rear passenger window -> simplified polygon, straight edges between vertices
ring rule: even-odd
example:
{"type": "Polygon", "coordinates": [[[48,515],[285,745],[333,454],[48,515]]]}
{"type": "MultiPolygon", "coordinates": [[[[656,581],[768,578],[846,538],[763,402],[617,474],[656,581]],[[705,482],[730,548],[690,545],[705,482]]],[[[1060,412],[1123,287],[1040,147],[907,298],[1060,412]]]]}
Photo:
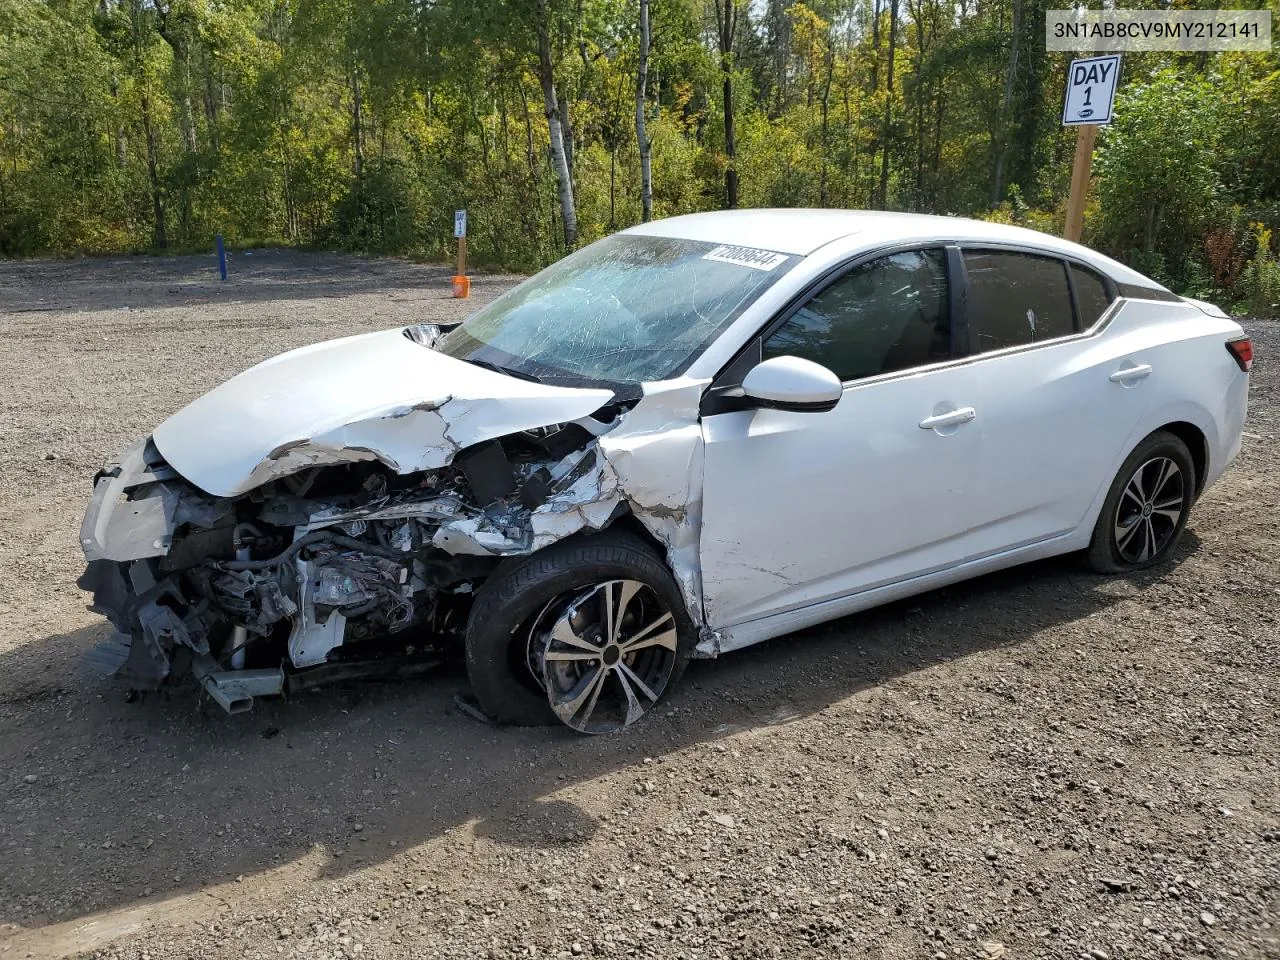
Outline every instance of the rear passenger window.
{"type": "Polygon", "coordinates": [[[1111,299],[1107,292],[1106,284],[1100,276],[1090,269],[1071,263],[1070,270],[1078,307],[1080,329],[1087,329],[1095,324],[1110,305],[1111,299]]]}
{"type": "Polygon", "coordinates": [[[969,286],[968,311],[972,350],[981,353],[1057,338],[1074,332],[1073,310],[1064,262],[1054,258],[1010,252],[966,251],[964,257],[969,286]]]}

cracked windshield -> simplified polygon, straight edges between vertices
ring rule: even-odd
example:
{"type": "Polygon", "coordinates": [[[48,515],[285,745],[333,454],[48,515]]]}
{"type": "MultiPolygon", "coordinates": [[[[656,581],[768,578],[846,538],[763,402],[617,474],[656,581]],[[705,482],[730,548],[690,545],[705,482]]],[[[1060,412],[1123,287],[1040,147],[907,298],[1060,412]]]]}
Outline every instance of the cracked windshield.
{"type": "Polygon", "coordinates": [[[538,379],[622,383],[662,380],[682,372],[700,351],[793,264],[795,258],[769,251],[664,237],[617,235],[595,243],[549,267],[479,311],[445,338],[439,349],[448,356],[538,379]]]}

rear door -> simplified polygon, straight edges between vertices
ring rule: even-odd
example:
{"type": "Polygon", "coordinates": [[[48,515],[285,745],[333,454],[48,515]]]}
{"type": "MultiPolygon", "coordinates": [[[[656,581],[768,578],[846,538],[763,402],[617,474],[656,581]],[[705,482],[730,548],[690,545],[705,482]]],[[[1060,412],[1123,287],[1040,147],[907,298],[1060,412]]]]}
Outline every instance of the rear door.
{"type": "Polygon", "coordinates": [[[1015,250],[965,248],[963,254],[967,292],[967,340],[978,380],[983,452],[974,507],[979,524],[970,540],[976,555],[990,554],[1066,534],[1079,526],[1117,458],[1135,441],[1134,433],[1151,399],[1152,358],[1141,352],[1128,354],[1124,338],[1107,337],[1105,329],[1113,311],[1116,289],[1092,269],[1056,257],[1015,250]]]}

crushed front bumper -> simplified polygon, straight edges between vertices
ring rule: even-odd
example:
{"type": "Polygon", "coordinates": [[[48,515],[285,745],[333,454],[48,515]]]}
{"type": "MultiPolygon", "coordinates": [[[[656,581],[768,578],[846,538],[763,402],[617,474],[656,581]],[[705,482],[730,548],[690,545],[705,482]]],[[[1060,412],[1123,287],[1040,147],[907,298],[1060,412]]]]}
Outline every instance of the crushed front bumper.
{"type": "Polygon", "coordinates": [[[80,543],[87,561],[107,560],[120,562],[163,556],[171,546],[176,511],[181,497],[180,487],[170,482],[178,478],[177,472],[165,464],[151,441],[147,438],[132,446],[113,461],[107,463],[97,477],[92,498],[81,526],[80,543]],[[131,492],[146,485],[155,485],[142,496],[133,499],[131,492]]]}
{"type": "Polygon", "coordinates": [[[169,553],[176,527],[190,520],[216,518],[217,508],[201,497],[192,497],[177,472],[167,465],[149,438],[134,445],[104,467],[96,479],[94,492],[80,530],[80,544],[88,564],[77,585],[94,595],[89,609],[106,617],[117,633],[90,655],[90,661],[101,667],[117,666],[113,671],[136,687],[157,687],[174,672],[173,656],[182,649],[197,654],[208,652],[206,621],[183,600],[177,581],[163,569],[162,559],[169,553]]]}

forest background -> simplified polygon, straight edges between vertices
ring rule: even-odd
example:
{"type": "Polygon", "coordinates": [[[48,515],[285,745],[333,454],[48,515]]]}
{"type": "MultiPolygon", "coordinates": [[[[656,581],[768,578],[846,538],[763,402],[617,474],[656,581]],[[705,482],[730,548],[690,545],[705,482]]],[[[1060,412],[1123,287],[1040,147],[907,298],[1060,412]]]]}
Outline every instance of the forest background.
{"type": "MultiPolygon", "coordinates": [[[[1044,0],[72,0],[0,0],[0,256],[209,249],[217,232],[233,245],[287,244],[448,259],[455,208],[469,209],[469,255],[483,265],[530,272],[582,244],[643,219],[725,207],[798,206],[907,210],[982,217],[1061,234],[1075,136],[1059,124],[1068,55],[1045,50],[1044,0]]],[[[1125,54],[1114,123],[1101,134],[1083,241],[1184,292],[1260,316],[1280,313],[1280,56],[1268,53],[1125,54]]]]}

